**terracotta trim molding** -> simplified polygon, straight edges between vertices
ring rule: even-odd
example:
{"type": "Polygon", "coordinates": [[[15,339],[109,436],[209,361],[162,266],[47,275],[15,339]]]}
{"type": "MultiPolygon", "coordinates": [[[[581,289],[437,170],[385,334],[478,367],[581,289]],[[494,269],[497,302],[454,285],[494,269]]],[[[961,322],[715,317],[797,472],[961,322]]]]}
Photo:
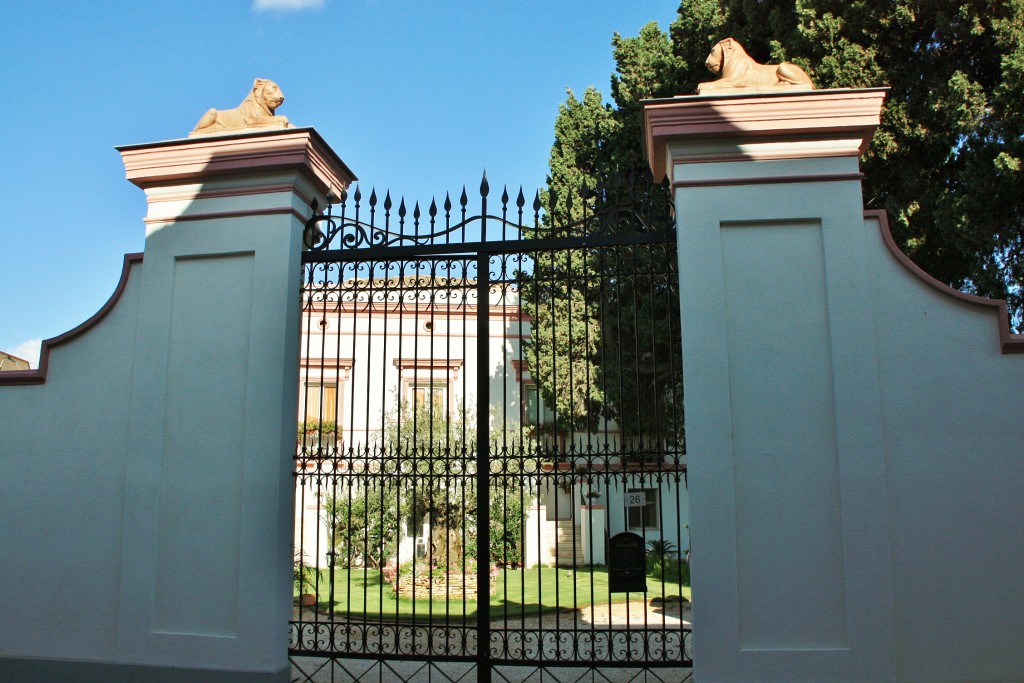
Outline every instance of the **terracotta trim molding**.
{"type": "MultiPolygon", "coordinates": [[[[319,381],[323,382],[334,380],[340,384],[348,381],[351,377],[351,371],[355,363],[353,358],[339,358],[333,357],[313,358],[313,364],[310,358],[303,356],[300,360],[301,381],[303,385],[309,382],[319,381]]],[[[339,413],[340,415],[342,398],[339,392],[339,413]]]]}
{"type": "MultiPolygon", "coordinates": [[[[404,316],[414,317],[418,314],[424,314],[432,313],[437,320],[468,321],[475,324],[479,304],[454,304],[450,309],[441,304],[424,304],[416,302],[394,301],[358,301],[358,306],[354,305],[351,300],[340,301],[333,300],[326,302],[312,302],[303,312],[304,316],[307,312],[320,313],[361,313],[379,317],[404,316]]],[[[492,323],[502,320],[532,324],[533,318],[522,312],[518,304],[497,304],[489,306],[489,317],[492,323]]],[[[309,291],[321,291],[313,286],[309,291]]],[[[385,290],[367,290],[379,293],[385,290]]]]}
{"type": "Polygon", "coordinates": [[[904,254],[893,238],[888,224],[887,213],[883,210],[869,210],[864,212],[865,218],[878,220],[881,235],[886,246],[895,259],[907,270],[920,280],[940,293],[970,304],[993,309],[996,313],[1001,352],[1005,354],[1016,353],[1024,353],[1024,334],[1014,334],[1010,332],[1008,310],[1004,299],[991,299],[962,292],[938,280],[923,270],[904,254]]]}
{"type": "Polygon", "coordinates": [[[174,216],[163,218],[146,217],[143,222],[147,225],[162,224],[204,220],[215,220],[259,216],[282,215],[291,215],[304,224],[310,217],[300,213],[292,207],[279,207],[277,208],[270,208],[247,210],[225,211],[184,215],[179,214],[174,216]]]}
{"type": "Polygon", "coordinates": [[[117,147],[123,158],[127,179],[141,188],[200,182],[217,176],[292,170],[302,172],[319,192],[337,194],[357,178],[313,128],[291,128],[279,130],[175,140],[117,147]]]}
{"type": "Polygon", "coordinates": [[[349,370],[354,366],[355,360],[352,358],[343,358],[323,356],[324,357],[309,357],[303,356],[300,360],[300,366],[325,370],[330,370],[338,368],[349,370]],[[311,364],[311,360],[316,362],[311,364]]]}
{"type": "Polygon", "coordinates": [[[0,386],[9,385],[33,385],[45,383],[47,377],[49,356],[52,349],[69,342],[81,336],[100,323],[110,312],[118,302],[126,288],[131,268],[143,261],[143,253],[130,253],[125,255],[121,275],[114,292],[104,305],[94,315],[84,322],[71,330],[60,335],[43,341],[41,345],[39,366],[36,370],[0,372],[0,386]]]}
{"type": "Polygon", "coordinates": [[[463,366],[463,359],[441,359],[419,358],[395,358],[393,362],[395,366],[403,370],[410,369],[438,369],[457,370],[463,366]]]}
{"type": "Polygon", "coordinates": [[[858,153],[863,152],[880,122],[880,112],[887,88],[845,89],[748,95],[691,96],[643,101],[645,152],[656,181],[664,178],[666,172],[667,146],[670,141],[701,139],[756,139],[761,141],[795,139],[849,139],[852,132],[860,141],[858,153]]]}
{"type": "Polygon", "coordinates": [[[526,362],[515,358],[511,360],[511,364],[514,370],[515,378],[516,383],[522,383],[522,376],[524,369],[528,369],[526,362]]]}
{"type": "MultiPolygon", "coordinates": [[[[720,153],[709,152],[698,154],[689,154],[673,159],[674,165],[729,163],[756,161],[772,161],[817,158],[838,158],[845,157],[859,159],[858,147],[846,151],[832,147],[817,149],[809,149],[775,148],[763,150],[754,148],[720,153]]],[[[770,142],[787,142],[782,138],[773,138],[770,142]]]]}
{"type": "Polygon", "coordinates": [[[666,463],[594,463],[580,470],[578,464],[568,463],[559,463],[555,464],[541,463],[541,471],[546,472],[556,471],[563,472],[569,472],[584,475],[592,473],[615,472],[641,473],[652,472],[687,472],[687,463],[666,463]]]}
{"type": "Polygon", "coordinates": [[[272,194],[290,192],[295,194],[307,206],[311,203],[312,198],[291,184],[276,184],[247,187],[212,189],[198,188],[147,196],[147,203],[154,204],[169,202],[186,201],[190,202],[201,199],[213,199],[255,195],[272,194]]]}
{"type": "Polygon", "coordinates": [[[717,178],[675,181],[671,184],[673,189],[703,187],[734,186],[768,184],[818,182],[860,181],[865,176],[861,173],[845,173],[847,174],[797,175],[788,175],[735,178],[717,178]]]}

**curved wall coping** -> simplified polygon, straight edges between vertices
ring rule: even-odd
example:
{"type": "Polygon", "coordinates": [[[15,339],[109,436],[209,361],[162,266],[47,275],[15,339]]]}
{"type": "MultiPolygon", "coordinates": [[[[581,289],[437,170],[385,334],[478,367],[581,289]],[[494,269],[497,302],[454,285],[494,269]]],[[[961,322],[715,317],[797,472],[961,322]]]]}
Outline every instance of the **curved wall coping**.
{"type": "Polygon", "coordinates": [[[83,335],[102,321],[113,309],[120,299],[126,287],[132,267],[143,262],[143,253],[130,253],[125,255],[120,279],[112,295],[100,309],[91,317],[71,330],[55,337],[44,340],[41,345],[39,366],[36,370],[0,372],[0,386],[11,385],[32,385],[45,383],[47,377],[49,356],[52,349],[72,341],[83,335]]]}
{"type": "Polygon", "coordinates": [[[1004,299],[992,299],[964,293],[944,283],[930,275],[911,260],[899,247],[892,236],[885,210],[868,210],[864,212],[865,218],[878,220],[881,235],[886,246],[895,259],[907,270],[917,278],[938,292],[966,303],[991,309],[996,313],[1001,353],[1024,353],[1024,334],[1014,334],[1010,332],[1008,310],[1004,299]]]}
{"type": "MultiPolygon", "coordinates": [[[[883,241],[891,254],[904,268],[928,286],[945,295],[966,303],[991,309],[996,313],[1000,344],[1002,353],[1024,353],[1024,334],[1015,334],[1010,331],[1008,311],[1005,300],[981,297],[962,292],[938,280],[916,265],[897,245],[891,233],[886,211],[882,210],[865,210],[864,218],[877,220],[883,241]]],[[[0,386],[11,385],[29,385],[45,383],[48,369],[49,354],[52,350],[81,336],[100,323],[116,305],[125,290],[132,267],[143,262],[143,253],[130,253],[125,255],[120,279],[112,295],[93,316],[69,331],[43,341],[41,345],[39,366],[36,370],[0,372],[0,386]]]]}

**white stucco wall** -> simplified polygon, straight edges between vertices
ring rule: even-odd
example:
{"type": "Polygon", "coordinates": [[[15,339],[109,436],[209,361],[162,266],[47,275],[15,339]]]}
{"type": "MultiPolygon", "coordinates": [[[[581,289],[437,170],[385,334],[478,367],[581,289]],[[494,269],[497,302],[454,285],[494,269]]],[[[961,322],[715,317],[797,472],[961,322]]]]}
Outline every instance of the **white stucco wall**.
{"type": "Polygon", "coordinates": [[[659,101],[651,120],[675,187],[683,340],[692,543],[696,679],[707,681],[1010,681],[1024,672],[1024,496],[1024,355],[1001,350],[999,310],[940,292],[912,273],[884,245],[877,218],[864,217],[857,159],[878,120],[879,91],[829,91],[820,93],[659,101]]]}
{"type": "Polygon", "coordinates": [[[119,303],[89,333],[55,350],[49,357],[49,382],[31,386],[0,386],[0,540],[4,549],[0,569],[0,656],[66,657],[73,659],[113,659],[116,655],[123,545],[126,468],[133,366],[128,361],[136,343],[142,264],[132,267],[119,303]]]}
{"type": "Polygon", "coordinates": [[[884,246],[878,218],[863,221],[869,249],[881,395],[893,564],[896,651],[900,681],[1000,681],[1017,679],[1024,670],[1024,417],[1024,355],[1000,353],[997,310],[960,300],[922,282],[898,262],[884,246]]]}
{"type": "Polygon", "coordinates": [[[130,178],[148,191],[144,264],[133,267],[122,295],[99,322],[49,353],[45,383],[11,386],[12,375],[0,379],[0,533],[5,555],[0,567],[0,679],[26,681],[74,680],[287,681],[286,628],[291,613],[292,467],[295,434],[301,235],[310,197],[324,201],[324,181],[302,159],[329,152],[314,131],[301,129],[244,137],[162,143],[122,149],[130,178]]]}

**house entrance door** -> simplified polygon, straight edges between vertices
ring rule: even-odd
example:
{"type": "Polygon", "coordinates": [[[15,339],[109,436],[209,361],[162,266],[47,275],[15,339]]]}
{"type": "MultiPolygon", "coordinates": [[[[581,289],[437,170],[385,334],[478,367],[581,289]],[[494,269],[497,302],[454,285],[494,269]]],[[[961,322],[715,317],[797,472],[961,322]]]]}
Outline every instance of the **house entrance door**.
{"type": "Polygon", "coordinates": [[[679,681],[688,677],[691,663],[688,567],[683,559],[689,546],[675,242],[668,191],[643,179],[542,202],[503,192],[497,210],[488,210],[490,188],[483,178],[479,213],[469,211],[467,195],[422,209],[355,191],[310,220],[305,232],[300,410],[297,421],[294,612],[288,646],[296,680],[531,680],[538,675],[568,681],[595,676],[679,681]],[[626,530],[642,539],[646,591],[614,592],[606,542],[626,530]]]}

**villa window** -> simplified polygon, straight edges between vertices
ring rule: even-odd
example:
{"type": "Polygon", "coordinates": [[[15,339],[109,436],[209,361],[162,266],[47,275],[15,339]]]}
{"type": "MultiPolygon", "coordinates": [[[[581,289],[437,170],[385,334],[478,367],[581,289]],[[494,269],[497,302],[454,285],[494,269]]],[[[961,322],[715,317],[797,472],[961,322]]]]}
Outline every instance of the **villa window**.
{"type": "Polygon", "coordinates": [[[654,530],[659,529],[658,498],[659,490],[655,488],[627,489],[626,509],[627,525],[631,531],[654,530]]]}
{"type": "Polygon", "coordinates": [[[452,402],[458,399],[452,396],[458,385],[459,370],[464,362],[460,359],[397,358],[393,362],[399,370],[401,404],[399,411],[410,410],[429,413],[436,417],[450,413],[453,409],[452,402]]]}
{"type": "Polygon", "coordinates": [[[554,416],[553,412],[548,409],[541,396],[537,385],[529,381],[524,383],[523,389],[524,395],[522,425],[541,425],[549,423],[553,420],[554,416]]]}
{"type": "Polygon", "coordinates": [[[425,411],[432,410],[436,413],[446,411],[448,403],[448,382],[416,382],[409,385],[410,401],[417,411],[425,411]]]}
{"type": "Polygon", "coordinates": [[[339,413],[338,408],[338,383],[306,383],[305,419],[307,423],[320,422],[337,422],[339,413]]]}
{"type": "Polygon", "coordinates": [[[333,448],[337,445],[339,437],[339,399],[338,384],[333,382],[306,382],[305,387],[304,418],[305,434],[303,438],[303,445],[307,448],[333,448]]]}

